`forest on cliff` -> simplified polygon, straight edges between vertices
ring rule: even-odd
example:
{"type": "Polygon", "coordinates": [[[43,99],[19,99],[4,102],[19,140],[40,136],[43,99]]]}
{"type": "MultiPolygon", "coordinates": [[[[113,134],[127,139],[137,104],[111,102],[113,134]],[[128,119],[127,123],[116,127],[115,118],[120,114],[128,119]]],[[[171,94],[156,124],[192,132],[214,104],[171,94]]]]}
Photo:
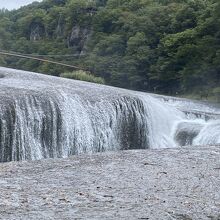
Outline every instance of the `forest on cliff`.
{"type": "MultiPolygon", "coordinates": [[[[0,50],[26,54],[79,66],[94,75],[103,78],[107,84],[120,87],[138,90],[172,95],[179,94],[190,94],[197,93],[204,97],[213,94],[220,94],[220,0],[214,0],[83,0],[45,0],[40,3],[36,2],[17,10],[9,11],[4,9],[0,10],[0,50]]],[[[71,69],[38,61],[0,55],[0,65],[15,68],[39,72],[59,76],[71,69]]]]}

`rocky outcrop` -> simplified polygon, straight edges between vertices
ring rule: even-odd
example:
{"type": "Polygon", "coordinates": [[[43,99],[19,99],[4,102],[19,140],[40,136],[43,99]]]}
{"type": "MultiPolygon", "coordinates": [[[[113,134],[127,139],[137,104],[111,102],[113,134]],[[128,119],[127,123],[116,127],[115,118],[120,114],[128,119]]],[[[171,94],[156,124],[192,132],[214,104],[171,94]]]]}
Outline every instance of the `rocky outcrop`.
{"type": "Polygon", "coordinates": [[[30,37],[29,37],[31,41],[37,41],[42,39],[45,35],[45,30],[44,26],[40,23],[33,23],[32,25],[31,23],[30,30],[30,37]]]}
{"type": "Polygon", "coordinates": [[[127,151],[79,156],[75,156],[68,159],[51,159],[32,162],[13,162],[0,165],[0,186],[1,190],[0,205],[0,219],[42,220],[47,219],[150,219],[154,220],[157,219],[169,220],[174,219],[184,220],[209,219],[215,220],[220,219],[220,147],[194,147],[173,149],[153,150],[127,151]]]}
{"type": "Polygon", "coordinates": [[[78,53],[82,55],[86,50],[86,46],[88,42],[91,35],[91,28],[87,27],[81,27],[77,25],[75,25],[72,29],[72,30],[67,40],[68,47],[72,47],[75,48],[78,53]]]}
{"type": "Polygon", "coordinates": [[[65,25],[65,21],[63,16],[60,14],[59,17],[57,25],[55,32],[55,36],[56,38],[63,37],[65,25]]]}

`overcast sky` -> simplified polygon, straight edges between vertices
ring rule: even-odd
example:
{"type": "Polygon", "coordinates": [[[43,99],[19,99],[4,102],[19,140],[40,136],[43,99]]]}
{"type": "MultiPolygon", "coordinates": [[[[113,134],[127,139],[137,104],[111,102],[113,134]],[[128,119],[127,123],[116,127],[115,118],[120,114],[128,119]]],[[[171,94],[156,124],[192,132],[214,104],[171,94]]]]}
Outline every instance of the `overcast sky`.
{"type": "Polygon", "coordinates": [[[16,9],[20,7],[31,3],[35,1],[42,1],[40,0],[0,0],[0,8],[6,8],[10,10],[12,9],[16,9]]]}

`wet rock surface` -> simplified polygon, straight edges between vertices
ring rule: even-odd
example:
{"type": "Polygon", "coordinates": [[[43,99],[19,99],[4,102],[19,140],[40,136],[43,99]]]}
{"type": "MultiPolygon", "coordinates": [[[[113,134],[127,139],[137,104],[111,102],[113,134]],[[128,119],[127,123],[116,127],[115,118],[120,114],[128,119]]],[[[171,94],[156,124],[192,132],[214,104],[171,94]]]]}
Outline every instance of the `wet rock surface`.
{"type": "Polygon", "coordinates": [[[0,164],[0,186],[1,190],[0,203],[0,219],[25,219],[29,220],[44,219],[186,219],[220,219],[220,146],[214,147],[193,147],[172,149],[111,152],[91,155],[74,156],[67,159],[52,159],[30,162],[13,162],[0,164]]]}

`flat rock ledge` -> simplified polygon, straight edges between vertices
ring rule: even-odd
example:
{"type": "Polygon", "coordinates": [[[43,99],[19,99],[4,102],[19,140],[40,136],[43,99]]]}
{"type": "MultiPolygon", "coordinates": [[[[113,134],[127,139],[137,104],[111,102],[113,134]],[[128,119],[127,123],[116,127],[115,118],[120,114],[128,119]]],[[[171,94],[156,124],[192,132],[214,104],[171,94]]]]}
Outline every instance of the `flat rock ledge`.
{"type": "Polygon", "coordinates": [[[0,219],[20,219],[24,220],[49,219],[163,219],[181,219],[185,220],[194,219],[220,219],[220,146],[193,147],[178,149],[146,150],[112,152],[89,155],[74,156],[67,159],[51,159],[32,162],[13,162],[0,165],[0,219]]]}

